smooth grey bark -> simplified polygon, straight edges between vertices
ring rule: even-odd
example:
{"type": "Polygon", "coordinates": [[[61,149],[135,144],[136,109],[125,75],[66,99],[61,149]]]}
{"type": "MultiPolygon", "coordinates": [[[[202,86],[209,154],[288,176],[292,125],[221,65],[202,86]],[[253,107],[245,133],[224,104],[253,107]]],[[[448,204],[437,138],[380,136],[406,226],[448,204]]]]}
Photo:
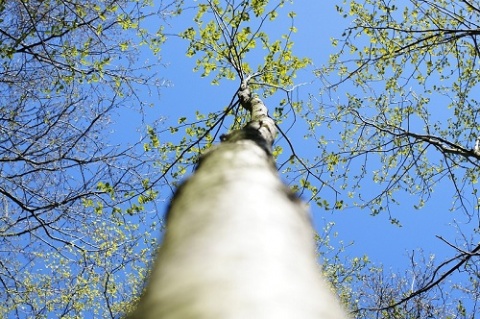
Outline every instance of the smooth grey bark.
{"type": "Polygon", "coordinates": [[[257,98],[251,99],[248,89],[244,86],[239,95],[242,105],[252,112],[252,120],[245,128],[224,137],[224,141],[203,156],[196,171],[190,179],[178,189],[169,209],[165,237],[154,265],[147,288],[132,318],[202,319],[267,318],[347,318],[321,275],[320,267],[316,262],[312,229],[309,215],[305,205],[300,202],[280,180],[269,150],[275,134],[275,125],[267,115],[265,105],[257,98]]]}

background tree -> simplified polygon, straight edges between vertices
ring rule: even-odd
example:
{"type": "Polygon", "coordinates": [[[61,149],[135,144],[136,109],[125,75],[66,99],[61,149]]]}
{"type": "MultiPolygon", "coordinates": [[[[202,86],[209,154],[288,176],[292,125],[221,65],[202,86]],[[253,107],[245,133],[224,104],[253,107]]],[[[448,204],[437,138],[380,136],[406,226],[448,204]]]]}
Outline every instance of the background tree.
{"type": "Polygon", "coordinates": [[[459,235],[455,240],[440,239],[452,248],[452,258],[441,262],[426,261],[422,274],[414,263],[411,270],[417,280],[409,289],[400,289],[385,282],[379,282],[365,298],[377,297],[376,302],[364,300],[368,305],[359,306],[358,312],[373,311],[396,317],[415,316],[415,310],[420,318],[433,314],[447,304],[443,298],[451,293],[460,300],[450,308],[450,315],[460,317],[474,317],[479,292],[477,263],[478,259],[479,202],[478,198],[479,154],[478,98],[475,93],[478,82],[478,37],[480,5],[477,1],[368,1],[337,5],[337,12],[354,21],[340,39],[334,39],[332,43],[340,49],[331,56],[329,65],[316,71],[325,85],[323,104],[325,109],[308,118],[313,136],[318,129],[318,123],[328,123],[337,128],[342,137],[331,147],[320,141],[319,145],[325,145],[323,156],[317,159],[317,173],[328,171],[327,165],[334,165],[329,183],[348,192],[349,198],[342,199],[342,204],[370,208],[372,215],[387,214],[394,225],[402,223],[395,207],[401,203],[406,192],[416,198],[415,209],[421,209],[439,188],[451,197],[452,223],[458,227],[459,235]],[[367,198],[362,189],[370,180],[379,185],[374,196],[367,198]],[[460,272],[462,284],[445,286],[445,280],[460,272]],[[333,96],[343,92],[344,86],[349,88],[345,100],[339,101],[333,96]],[[386,290],[402,291],[401,295],[384,296],[386,290]],[[464,224],[454,221],[464,217],[470,222],[464,224]],[[444,296],[435,301],[433,296],[444,296]]]}
{"type": "MultiPolygon", "coordinates": [[[[0,195],[1,201],[0,232],[0,317],[53,317],[115,316],[124,312],[142,281],[148,259],[143,242],[151,240],[147,234],[137,232],[139,222],[151,213],[143,210],[142,205],[157,196],[151,188],[148,166],[151,159],[142,155],[141,136],[133,137],[130,145],[113,145],[111,137],[112,123],[121,112],[144,113],[145,106],[136,94],[140,91],[157,90],[163,83],[151,67],[160,64],[154,56],[150,65],[138,59],[140,45],[150,46],[155,54],[163,36],[147,30],[141,25],[150,16],[155,16],[157,24],[166,8],[155,8],[142,1],[35,1],[12,1],[0,2],[0,195]],[[138,273],[123,280],[117,280],[132,272],[138,273]]],[[[143,125],[139,117],[138,126],[143,125]]]]}

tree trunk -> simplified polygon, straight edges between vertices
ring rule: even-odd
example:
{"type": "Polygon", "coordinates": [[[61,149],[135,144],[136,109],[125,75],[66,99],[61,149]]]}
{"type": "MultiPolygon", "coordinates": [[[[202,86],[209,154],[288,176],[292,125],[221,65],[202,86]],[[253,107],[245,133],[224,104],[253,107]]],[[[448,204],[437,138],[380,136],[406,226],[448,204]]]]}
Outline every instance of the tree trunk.
{"type": "Polygon", "coordinates": [[[316,262],[312,229],[307,209],[280,180],[269,150],[275,132],[266,116],[266,108],[263,117],[255,117],[252,105],[258,102],[264,107],[259,99],[251,99],[248,91],[247,97],[240,96],[243,107],[251,107],[252,121],[243,129],[227,136],[222,143],[203,156],[194,175],[178,189],[168,212],[167,228],[162,246],[159,251],[148,285],[133,318],[201,319],[260,318],[346,318],[329,288],[321,277],[320,267],[316,262]]]}

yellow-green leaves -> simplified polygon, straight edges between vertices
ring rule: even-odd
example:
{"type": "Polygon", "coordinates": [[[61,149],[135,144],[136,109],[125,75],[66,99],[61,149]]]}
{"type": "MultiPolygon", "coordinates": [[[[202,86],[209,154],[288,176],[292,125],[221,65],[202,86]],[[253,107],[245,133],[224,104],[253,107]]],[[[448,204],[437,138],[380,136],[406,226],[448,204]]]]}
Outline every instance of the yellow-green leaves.
{"type": "Polygon", "coordinates": [[[251,6],[255,15],[256,16],[258,17],[264,13],[266,5],[268,4],[268,0],[252,0],[251,2],[251,6]]]}
{"type": "Polygon", "coordinates": [[[180,35],[181,37],[191,41],[193,41],[195,37],[196,33],[195,29],[192,27],[190,27],[182,33],[180,35]]]}
{"type": "MultiPolygon", "coordinates": [[[[218,84],[223,79],[246,78],[254,72],[260,75],[258,83],[266,89],[266,93],[273,93],[276,89],[291,86],[297,70],[304,68],[309,63],[309,59],[297,57],[294,53],[291,35],[297,30],[293,25],[285,26],[286,33],[279,38],[271,40],[263,30],[268,22],[273,23],[282,12],[281,8],[285,1],[279,1],[274,3],[267,1],[235,1],[225,2],[204,0],[198,6],[194,21],[196,25],[188,28],[179,35],[189,41],[187,56],[197,56],[195,71],[201,71],[203,76],[213,75],[212,84],[218,84]]],[[[285,15],[292,21],[295,16],[295,12],[290,12],[285,15]]]]}
{"type": "Polygon", "coordinates": [[[145,151],[149,151],[153,149],[156,149],[160,147],[160,142],[158,136],[153,127],[149,126],[147,126],[147,132],[149,139],[149,141],[145,143],[144,144],[144,149],[145,151]]]}
{"type": "Polygon", "coordinates": [[[325,161],[327,164],[327,166],[328,170],[333,172],[338,164],[340,160],[340,156],[337,154],[333,153],[326,155],[325,161]]]}
{"type": "Polygon", "coordinates": [[[117,16],[117,21],[124,30],[137,28],[139,23],[131,19],[128,15],[124,14],[121,14],[117,16]]]}

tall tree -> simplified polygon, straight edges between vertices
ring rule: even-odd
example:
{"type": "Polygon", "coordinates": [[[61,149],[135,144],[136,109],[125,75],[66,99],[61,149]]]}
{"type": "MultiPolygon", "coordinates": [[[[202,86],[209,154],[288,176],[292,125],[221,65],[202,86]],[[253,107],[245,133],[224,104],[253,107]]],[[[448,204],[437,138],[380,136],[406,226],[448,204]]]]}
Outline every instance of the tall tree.
{"type": "Polygon", "coordinates": [[[221,144],[204,150],[199,158],[195,172],[184,184],[180,185],[169,207],[165,235],[145,292],[132,318],[257,318],[264,317],[341,318],[345,317],[329,286],[325,283],[315,257],[314,235],[307,209],[290,189],[281,182],[276,169],[272,146],[278,131],[274,120],[267,115],[267,109],[260,98],[251,93],[250,88],[265,88],[264,94],[268,95],[291,84],[296,70],[306,65],[308,61],[294,56],[291,50],[292,43],[289,36],[284,36],[285,42],[277,41],[270,43],[261,26],[269,19],[273,21],[284,1],[272,6],[266,1],[206,1],[199,5],[195,19],[198,29],[191,27],[182,34],[190,43],[188,55],[200,55],[196,65],[204,77],[214,72],[213,83],[219,83],[225,78],[241,80],[240,87],[218,121],[206,130],[197,130],[193,138],[212,140],[210,134],[230,113],[237,114],[232,127],[245,123],[242,127],[220,136],[221,144]],[[266,59],[253,71],[248,61],[249,52],[255,49],[258,44],[262,44],[266,59]],[[257,30],[250,27],[258,22],[257,30]]]}
{"type": "Polygon", "coordinates": [[[145,294],[132,318],[341,318],[346,318],[328,285],[324,282],[314,253],[313,233],[307,208],[281,181],[275,168],[271,146],[277,132],[274,121],[267,115],[267,109],[259,97],[253,97],[248,87],[248,76],[238,91],[240,105],[251,113],[250,120],[242,129],[233,131],[222,137],[222,144],[211,149],[201,157],[194,175],[178,189],[169,209],[166,233],[151,275],[145,294]]]}
{"type": "MultiPolygon", "coordinates": [[[[452,249],[452,258],[438,264],[426,262],[428,271],[420,272],[413,270],[419,280],[409,288],[405,285],[403,294],[380,299],[375,305],[360,307],[359,311],[389,311],[401,317],[407,309],[421,309],[425,315],[436,306],[434,302],[430,309],[420,302],[436,295],[447,295],[450,289],[457,295],[456,315],[462,317],[474,317],[479,292],[477,263],[479,247],[478,242],[479,206],[478,193],[479,163],[479,104],[476,90],[478,78],[480,2],[476,1],[437,1],[421,0],[399,1],[367,1],[362,2],[352,1],[337,5],[338,12],[346,18],[352,18],[352,24],[340,38],[332,41],[339,49],[331,58],[329,65],[316,71],[318,75],[328,86],[323,90],[325,111],[309,118],[309,123],[341,123],[341,138],[335,148],[324,147],[324,158],[330,159],[335,168],[330,183],[348,191],[350,198],[343,203],[369,208],[373,215],[387,214],[394,224],[402,223],[394,208],[401,202],[402,194],[408,193],[418,200],[413,207],[420,210],[434,195],[434,189],[449,190],[452,197],[451,208],[456,217],[466,216],[470,222],[459,229],[459,238],[454,240],[438,237],[452,249]],[[378,192],[369,199],[361,188],[370,179],[379,185],[378,192]],[[445,288],[445,281],[461,271],[464,284],[445,288]],[[327,100],[334,91],[342,92],[347,87],[346,101],[334,102],[327,100]]],[[[439,308],[443,307],[445,299],[437,302],[439,308]]]]}
{"type": "Polygon", "coordinates": [[[138,245],[149,239],[135,231],[145,214],[141,213],[141,205],[154,197],[145,167],[150,160],[142,155],[139,135],[131,145],[112,145],[110,122],[120,113],[127,111],[135,104],[135,112],[143,112],[144,106],[134,93],[138,90],[157,90],[162,84],[149,79],[156,75],[148,68],[159,63],[153,58],[150,66],[138,60],[138,49],[142,43],[156,49],[162,37],[143,28],[142,23],[148,16],[155,15],[158,21],[161,11],[142,1],[107,0],[103,1],[14,0],[0,2],[0,196],[1,203],[0,224],[0,317],[83,317],[86,311],[102,316],[121,314],[130,301],[134,284],[142,280],[141,276],[130,278],[125,286],[116,279],[125,275],[125,270],[144,269],[147,258],[138,245]],[[135,216],[121,213],[123,209],[135,216]]]}

